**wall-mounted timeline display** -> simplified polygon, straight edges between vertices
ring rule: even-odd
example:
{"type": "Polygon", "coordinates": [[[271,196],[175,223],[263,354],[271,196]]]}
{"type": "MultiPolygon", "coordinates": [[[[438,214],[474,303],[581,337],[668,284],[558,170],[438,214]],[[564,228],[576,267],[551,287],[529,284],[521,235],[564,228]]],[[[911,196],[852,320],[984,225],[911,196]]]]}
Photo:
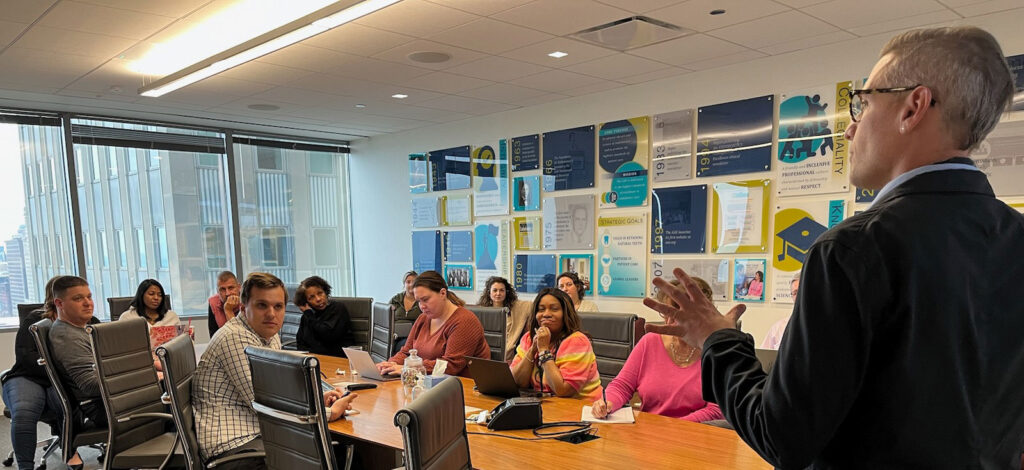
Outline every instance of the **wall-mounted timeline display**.
{"type": "Polygon", "coordinates": [[[410,192],[414,194],[424,193],[430,191],[429,182],[430,181],[429,166],[425,154],[419,153],[417,154],[409,154],[408,159],[410,192]]]}
{"type": "Polygon", "coordinates": [[[443,209],[442,198],[436,197],[419,197],[411,199],[411,208],[412,226],[415,228],[421,228],[436,227],[442,225],[442,213],[443,209]]]}
{"type": "Polygon", "coordinates": [[[764,288],[765,284],[766,263],[766,259],[736,259],[734,262],[734,274],[733,278],[734,290],[733,299],[738,302],[764,302],[765,298],[764,288]]]}
{"type": "Polygon", "coordinates": [[[446,281],[450,289],[457,290],[471,291],[474,289],[473,270],[473,265],[469,264],[446,264],[444,273],[446,281]]]}
{"type": "Polygon", "coordinates": [[[515,177],[513,181],[513,210],[517,212],[524,211],[534,211],[540,209],[540,192],[541,178],[539,175],[529,176],[515,177]]]}
{"type": "Polygon", "coordinates": [[[1014,77],[1015,89],[1011,110],[1016,111],[1024,110],[1024,53],[1017,55],[1006,57],[1007,62],[1014,77]]]}
{"type": "Polygon", "coordinates": [[[843,192],[849,190],[849,173],[848,144],[845,138],[846,129],[850,123],[849,106],[853,82],[845,81],[830,85],[781,95],[779,108],[778,149],[776,154],[780,170],[780,176],[775,187],[780,196],[789,196],[843,192]]]}
{"type": "Polygon", "coordinates": [[[511,243],[509,235],[508,222],[504,220],[479,223],[474,228],[474,242],[477,279],[477,285],[476,290],[483,291],[487,277],[496,276],[510,279],[510,270],[509,270],[511,243]]]}
{"type": "Polygon", "coordinates": [[[516,254],[513,271],[513,282],[516,292],[535,293],[546,287],[555,287],[556,266],[556,255],[530,254],[516,254]]]}
{"type": "Polygon", "coordinates": [[[595,219],[595,211],[594,196],[590,194],[585,195],[544,198],[543,220],[544,224],[544,250],[564,250],[568,249],[583,250],[590,250],[594,249],[595,219]]]}
{"type": "Polygon", "coordinates": [[[712,208],[712,251],[716,253],[762,253],[766,251],[768,230],[767,219],[769,211],[768,198],[769,179],[714,184],[712,208]]]}
{"type": "Polygon", "coordinates": [[[594,256],[591,254],[565,254],[559,256],[558,268],[557,273],[570,272],[577,274],[583,284],[583,291],[588,295],[593,295],[593,285],[592,281],[594,274],[594,256]]]}
{"type": "Polygon", "coordinates": [[[431,178],[431,190],[436,191],[467,189],[471,187],[471,146],[461,146],[447,149],[431,151],[427,153],[431,178]]]}
{"type": "Polygon", "coordinates": [[[705,253],[707,217],[707,185],[691,186],[655,188],[652,192],[651,245],[651,253],[705,253]]]}
{"type": "Polygon", "coordinates": [[[656,296],[657,290],[653,283],[654,278],[660,277],[667,281],[675,280],[674,269],[681,268],[690,276],[696,276],[706,281],[711,288],[714,301],[726,301],[733,287],[729,284],[730,273],[729,268],[729,259],[684,259],[652,258],[650,265],[651,283],[649,284],[651,297],[656,296]]]}
{"type": "Polygon", "coordinates": [[[649,191],[649,177],[648,173],[650,141],[650,120],[647,116],[603,123],[598,130],[598,161],[599,195],[600,207],[633,207],[645,205],[649,191]]]}
{"type": "Polygon", "coordinates": [[[550,132],[542,134],[544,190],[549,191],[589,188],[594,187],[595,167],[595,127],[591,125],[581,127],[550,132]]]}
{"type": "Polygon", "coordinates": [[[869,203],[873,202],[876,196],[877,190],[873,190],[865,189],[857,187],[855,191],[855,203],[869,203]]]}
{"type": "Polygon", "coordinates": [[[541,249],[542,237],[542,224],[541,217],[517,217],[513,218],[512,227],[515,239],[515,247],[516,251],[538,251],[541,249]]]}
{"type": "Polygon", "coordinates": [[[971,155],[976,166],[986,174],[996,196],[1017,196],[1024,195],[1024,121],[999,122],[996,127],[971,155]]]}
{"type": "Polygon", "coordinates": [[[472,223],[472,194],[459,195],[443,196],[444,206],[443,217],[444,215],[444,225],[450,226],[469,225],[472,223]]]}
{"type": "Polygon", "coordinates": [[[598,294],[603,295],[625,297],[644,297],[646,293],[646,252],[645,233],[647,229],[646,214],[598,217],[598,294]]]}
{"type": "Polygon", "coordinates": [[[507,153],[507,141],[503,138],[499,142],[497,154],[492,146],[482,146],[473,150],[473,179],[474,197],[473,214],[478,217],[482,216],[503,215],[509,214],[509,173],[507,153]]]}
{"type": "Polygon", "coordinates": [[[539,169],[541,156],[540,142],[540,138],[537,133],[532,135],[518,137],[510,139],[511,151],[512,171],[519,172],[539,169]]]}
{"type": "Polygon", "coordinates": [[[447,263],[473,262],[473,231],[465,230],[467,231],[442,231],[442,237],[444,252],[444,261],[447,263]]]}
{"type": "Polygon", "coordinates": [[[770,170],[774,114],[774,95],[764,96],[698,108],[697,129],[697,156],[696,173],[698,177],[704,177],[766,171],[770,170]]]}
{"type": "Polygon", "coordinates": [[[685,180],[692,178],[692,139],[694,123],[694,110],[688,109],[669,113],[660,114],[653,116],[652,135],[652,152],[651,173],[654,182],[665,182],[685,180]]]}
{"type": "Polygon", "coordinates": [[[412,238],[413,271],[414,270],[420,273],[427,270],[432,270],[440,272],[442,265],[441,231],[431,230],[429,231],[412,231],[412,238]]]}
{"type": "Polygon", "coordinates": [[[808,251],[813,243],[830,228],[841,222],[845,215],[845,201],[838,199],[829,201],[793,202],[777,208],[774,217],[774,238],[771,265],[773,269],[773,280],[770,291],[772,302],[792,302],[790,283],[800,275],[808,251]]]}

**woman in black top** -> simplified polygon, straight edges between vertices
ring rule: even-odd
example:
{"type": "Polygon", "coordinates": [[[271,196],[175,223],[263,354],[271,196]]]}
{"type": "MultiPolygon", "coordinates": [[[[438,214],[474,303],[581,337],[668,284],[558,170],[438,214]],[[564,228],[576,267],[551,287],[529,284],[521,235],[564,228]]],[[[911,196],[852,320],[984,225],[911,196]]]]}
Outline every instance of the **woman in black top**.
{"type": "Polygon", "coordinates": [[[297,349],[317,354],[323,354],[345,358],[342,348],[355,344],[350,317],[344,305],[337,301],[330,300],[331,286],[320,276],[312,276],[302,281],[296,290],[294,302],[303,312],[296,338],[297,349]]]}

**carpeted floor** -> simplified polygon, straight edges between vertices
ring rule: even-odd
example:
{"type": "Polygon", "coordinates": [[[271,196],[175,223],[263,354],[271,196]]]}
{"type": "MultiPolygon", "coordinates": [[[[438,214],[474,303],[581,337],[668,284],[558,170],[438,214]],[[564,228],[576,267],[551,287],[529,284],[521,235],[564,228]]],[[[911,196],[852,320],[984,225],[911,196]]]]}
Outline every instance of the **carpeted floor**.
{"type": "MultiPolygon", "coordinates": [[[[10,420],[5,417],[0,417],[0,460],[6,459],[12,448],[10,437],[10,420]]],[[[81,448],[81,454],[85,464],[84,468],[89,470],[102,469],[102,465],[97,462],[98,451],[90,448],[81,448]]],[[[47,470],[63,470],[65,467],[62,462],[62,458],[59,449],[47,459],[47,470]]],[[[48,425],[39,424],[37,434],[37,440],[41,440],[49,436],[50,429],[48,425]]],[[[42,449],[38,448],[36,455],[36,465],[38,465],[38,459],[42,454],[42,449]]],[[[9,468],[16,468],[16,464],[9,468]]]]}

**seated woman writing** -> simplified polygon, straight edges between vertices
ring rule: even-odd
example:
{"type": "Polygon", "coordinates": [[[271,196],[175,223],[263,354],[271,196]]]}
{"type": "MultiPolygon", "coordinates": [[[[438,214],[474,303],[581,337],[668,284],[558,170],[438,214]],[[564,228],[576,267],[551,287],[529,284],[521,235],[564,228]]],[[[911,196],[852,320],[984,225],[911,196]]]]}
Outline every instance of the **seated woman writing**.
{"type": "Polygon", "coordinates": [[[563,397],[597,399],[601,397],[602,391],[596,360],[589,338],[581,330],[581,323],[572,301],[566,293],[554,288],[545,288],[538,293],[533,304],[533,315],[516,351],[516,355],[511,364],[512,373],[518,385],[524,388],[528,387],[563,397]]]}
{"type": "MultiPolygon", "coordinates": [[[[688,346],[678,337],[650,333],[643,336],[633,350],[618,375],[608,386],[606,392],[607,402],[599,399],[593,403],[593,416],[601,418],[628,404],[635,391],[639,393],[642,411],[698,422],[723,419],[723,414],[716,404],[707,402],[702,398],[701,379],[700,349],[688,346]]],[[[712,298],[711,289],[704,280],[694,277],[695,281],[708,299],[712,298]]],[[[656,296],[659,302],[676,304],[660,290],[656,296]]],[[[677,280],[672,280],[673,285],[679,285],[677,280]]],[[[671,318],[665,322],[674,322],[671,318]]]]}

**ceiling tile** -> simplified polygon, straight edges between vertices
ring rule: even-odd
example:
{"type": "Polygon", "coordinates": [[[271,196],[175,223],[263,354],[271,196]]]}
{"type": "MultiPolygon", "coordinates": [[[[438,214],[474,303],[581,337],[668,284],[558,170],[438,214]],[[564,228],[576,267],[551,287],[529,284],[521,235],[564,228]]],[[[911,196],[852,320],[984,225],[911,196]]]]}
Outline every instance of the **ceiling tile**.
{"type": "Polygon", "coordinates": [[[623,10],[589,0],[538,0],[491,16],[499,20],[538,30],[558,36],[564,35],[632,16],[629,11],[623,10]]]}
{"type": "Polygon", "coordinates": [[[107,90],[100,92],[80,91],[66,88],[61,90],[56,91],[55,94],[62,96],[67,96],[79,98],[100,99],[107,102],[114,101],[114,102],[131,103],[138,99],[138,95],[133,93],[132,95],[126,95],[123,93],[112,93],[107,90]]]}
{"type": "Polygon", "coordinates": [[[17,47],[43,51],[108,59],[117,55],[135,44],[134,40],[96,34],[39,26],[33,26],[13,45],[17,47]]]}
{"type": "Polygon", "coordinates": [[[764,47],[759,47],[758,50],[771,55],[776,55],[799,50],[807,49],[852,39],[856,38],[856,36],[844,30],[841,30],[817,36],[795,40],[764,47]]]}
{"type": "Polygon", "coordinates": [[[564,92],[571,89],[593,85],[605,81],[597,78],[562,70],[552,70],[549,71],[509,81],[510,84],[552,92],[564,92]]]}
{"type": "Polygon", "coordinates": [[[647,16],[688,29],[699,31],[708,31],[748,21],[788,10],[788,7],[779,4],[771,0],[692,0],[686,2],[649,12],[647,16]],[[727,13],[719,15],[710,15],[709,12],[716,9],[725,9],[727,13]]]}
{"type": "Polygon", "coordinates": [[[812,5],[816,4],[823,3],[830,0],[775,0],[776,2],[784,4],[793,8],[801,8],[812,5]]]}
{"type": "Polygon", "coordinates": [[[356,23],[349,23],[304,41],[305,44],[355,55],[364,56],[369,56],[411,41],[412,37],[366,26],[356,23]]]}
{"type": "Polygon", "coordinates": [[[15,83],[34,85],[44,89],[57,88],[62,88],[102,64],[103,59],[16,47],[10,47],[0,55],[0,82],[15,83]]]}
{"type": "Polygon", "coordinates": [[[601,3],[639,14],[681,3],[687,0],[596,0],[601,3]]]}
{"type": "Polygon", "coordinates": [[[766,54],[753,50],[746,50],[738,53],[717,57],[688,64],[687,67],[694,70],[706,70],[749,61],[755,60],[759,58],[766,57],[766,54]]]}
{"type": "Polygon", "coordinates": [[[565,67],[564,70],[601,78],[609,80],[616,80],[624,77],[647,73],[669,68],[667,64],[623,53],[617,53],[612,55],[575,65],[565,67]]]}
{"type": "Polygon", "coordinates": [[[623,83],[632,84],[636,84],[659,80],[664,78],[691,73],[691,71],[686,69],[675,67],[669,67],[669,68],[651,72],[620,78],[616,80],[623,83]]]}
{"type": "Polygon", "coordinates": [[[569,98],[569,96],[564,94],[554,93],[550,93],[538,97],[526,99],[518,103],[522,107],[534,106],[534,105],[551,103],[569,98]]]}
{"type": "Polygon", "coordinates": [[[744,47],[703,34],[695,34],[669,41],[629,51],[631,54],[674,65],[686,67],[687,64],[726,55],[742,52],[744,47]]]}
{"type": "Polygon", "coordinates": [[[617,53],[616,51],[565,38],[557,38],[534,44],[501,54],[502,56],[552,68],[560,68],[617,53]],[[567,56],[560,58],[554,58],[547,55],[556,51],[566,52],[567,56]]]}
{"type": "Polygon", "coordinates": [[[245,115],[271,119],[278,118],[285,118],[287,116],[310,119],[306,112],[307,107],[285,102],[279,102],[253,97],[242,97],[221,105],[210,111],[227,111],[245,115]],[[271,111],[254,110],[247,107],[253,104],[264,104],[278,106],[279,109],[271,111]]]}
{"type": "Polygon", "coordinates": [[[493,82],[444,72],[435,72],[412,79],[402,84],[415,88],[450,94],[457,94],[461,92],[493,84],[493,82]]]}
{"type": "Polygon", "coordinates": [[[0,11],[0,19],[7,21],[30,24],[34,22],[58,0],[3,0],[3,7],[0,11]]]}
{"type": "Polygon", "coordinates": [[[325,72],[342,64],[346,64],[358,58],[358,56],[333,51],[318,47],[309,46],[304,44],[293,44],[293,45],[261,57],[256,61],[276,65],[317,72],[325,72]]]}
{"type": "Polygon", "coordinates": [[[487,16],[519,6],[534,0],[428,0],[431,2],[482,16],[487,16]]]}
{"type": "Polygon", "coordinates": [[[0,93],[0,103],[14,98],[10,96],[10,92],[27,92],[36,93],[55,94],[59,91],[60,85],[46,86],[38,81],[28,80],[19,81],[15,82],[6,80],[3,73],[0,73],[0,91],[8,93],[0,93]]]}
{"type": "Polygon", "coordinates": [[[450,122],[469,118],[474,116],[473,114],[439,109],[416,106],[405,106],[401,109],[396,111],[392,114],[374,109],[370,110],[374,114],[393,116],[411,119],[427,121],[437,123],[450,122]]]}
{"type": "Polygon", "coordinates": [[[67,89],[87,92],[100,93],[110,93],[112,87],[119,87],[123,96],[139,97],[137,89],[144,85],[144,77],[130,70],[127,61],[114,59],[75,81],[67,85],[67,89]]]}
{"type": "Polygon", "coordinates": [[[222,92],[213,92],[199,88],[186,87],[156,98],[151,99],[160,104],[180,103],[201,106],[205,109],[217,107],[242,98],[242,96],[235,94],[226,94],[222,92]]]}
{"type": "Polygon", "coordinates": [[[372,27],[410,36],[421,37],[467,23],[479,17],[462,11],[421,0],[405,0],[359,19],[357,23],[372,27]]]}
{"type": "Polygon", "coordinates": [[[860,27],[850,28],[849,31],[860,36],[867,36],[887,32],[908,29],[922,26],[931,25],[953,21],[961,19],[959,15],[950,10],[945,9],[925,14],[874,23],[860,27]]]}
{"type": "Polygon", "coordinates": [[[424,40],[416,40],[379,53],[372,56],[375,58],[427,69],[443,70],[476,60],[483,58],[486,54],[445,44],[424,40]],[[442,63],[425,63],[415,62],[409,59],[408,54],[425,51],[448,53],[452,58],[442,63]]]}
{"type": "Polygon", "coordinates": [[[622,83],[610,81],[600,83],[566,90],[562,92],[572,96],[581,96],[626,86],[622,83]]]}
{"type": "Polygon", "coordinates": [[[221,75],[217,75],[185,87],[201,91],[207,91],[213,93],[220,93],[245,97],[266,91],[274,87],[274,85],[226,77],[221,75]]]}
{"type": "Polygon", "coordinates": [[[11,43],[16,37],[24,31],[28,24],[22,23],[18,23],[0,20],[0,50],[1,50],[11,43]]]}
{"type": "Polygon", "coordinates": [[[400,84],[415,77],[431,73],[429,69],[416,67],[390,61],[358,57],[327,72],[345,77],[391,84],[400,84]]]}
{"type": "Polygon", "coordinates": [[[859,0],[854,9],[847,0],[833,0],[828,2],[806,7],[801,10],[806,13],[824,20],[841,28],[848,29],[914,16],[945,9],[944,6],[933,0],[859,0]]]}
{"type": "Polygon", "coordinates": [[[321,106],[335,106],[343,108],[350,107],[359,102],[358,98],[327,93],[304,89],[281,86],[273,88],[263,92],[252,95],[251,99],[263,100],[269,102],[282,102],[309,108],[321,106]]]}
{"type": "Polygon", "coordinates": [[[140,40],[150,36],[170,24],[175,18],[135,12],[84,3],[73,1],[62,1],[47,13],[38,24],[42,26],[135,39],[140,40]]]}
{"type": "Polygon", "coordinates": [[[358,96],[367,100],[376,100],[397,103],[395,104],[414,105],[446,96],[447,95],[441,93],[407,87],[384,85],[385,88],[378,90],[364,93],[358,96]],[[406,94],[408,98],[400,99],[393,98],[392,95],[397,93],[406,94]]]}
{"type": "Polygon", "coordinates": [[[519,104],[524,100],[548,94],[548,92],[544,91],[502,83],[498,83],[492,85],[463,92],[459,95],[480,99],[511,104],[519,104]]]}
{"type": "Polygon", "coordinates": [[[118,9],[152,14],[177,18],[182,17],[206,4],[210,3],[210,0],[170,0],[150,1],[128,0],[82,0],[86,3],[105,6],[118,9]]]}
{"type": "Polygon", "coordinates": [[[534,30],[487,18],[482,18],[471,22],[430,36],[431,40],[451,45],[474,50],[491,54],[497,54],[553,38],[551,35],[534,30]]]}
{"type": "Polygon", "coordinates": [[[295,88],[309,90],[318,92],[342,95],[359,96],[381,91],[393,89],[394,85],[385,84],[321,73],[307,76],[296,80],[288,84],[288,88],[295,88]]]}
{"type": "Polygon", "coordinates": [[[501,82],[550,70],[548,67],[538,65],[497,56],[490,56],[485,58],[447,69],[448,72],[492,81],[501,82]]]}
{"type": "Polygon", "coordinates": [[[986,1],[976,1],[960,6],[952,6],[948,1],[944,3],[951,6],[957,13],[965,17],[970,17],[979,16],[991,13],[1013,9],[1021,8],[1022,3],[1018,0],[990,0],[986,1]]]}
{"type": "Polygon", "coordinates": [[[267,63],[255,61],[252,61],[221,73],[219,76],[275,85],[284,85],[315,73],[310,71],[267,63]]]}
{"type": "Polygon", "coordinates": [[[788,11],[782,13],[719,29],[707,34],[751,48],[761,48],[772,45],[820,35],[838,30],[839,29],[814,17],[795,11],[788,11]]]}
{"type": "Polygon", "coordinates": [[[493,102],[461,96],[448,95],[419,103],[420,106],[458,112],[462,112],[477,115],[484,115],[514,109],[519,106],[502,103],[493,102]]]}

